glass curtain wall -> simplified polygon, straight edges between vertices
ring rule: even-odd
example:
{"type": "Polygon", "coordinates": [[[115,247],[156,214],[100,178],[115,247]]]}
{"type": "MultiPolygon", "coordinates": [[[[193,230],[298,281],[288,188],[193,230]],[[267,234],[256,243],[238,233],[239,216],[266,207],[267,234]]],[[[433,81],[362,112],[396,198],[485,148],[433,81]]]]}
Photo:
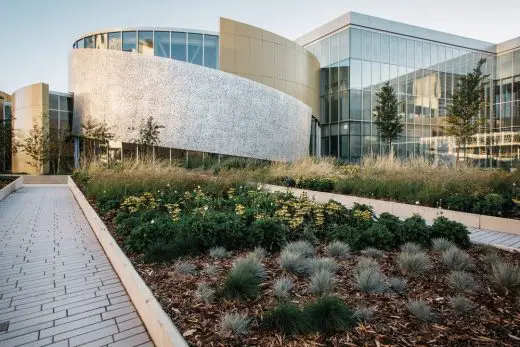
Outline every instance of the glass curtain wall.
{"type": "Polygon", "coordinates": [[[103,33],[85,37],[77,41],[73,45],[73,49],[84,48],[92,48],[118,50],[122,50],[128,52],[137,52],[141,54],[150,55],[178,60],[204,66],[215,69],[219,69],[219,37],[215,35],[196,33],[169,31],[141,31],[128,31],[103,33]]]}
{"type": "MultiPolygon", "coordinates": [[[[393,86],[398,96],[400,114],[405,127],[401,137],[392,143],[392,151],[401,157],[425,156],[439,158],[448,150],[445,140],[435,139],[443,136],[443,120],[446,116],[446,109],[451,101],[458,77],[472,70],[481,56],[488,59],[485,69],[486,73],[490,73],[489,81],[492,80],[494,59],[492,55],[424,40],[412,39],[386,33],[353,27],[348,28],[314,43],[307,47],[317,58],[321,64],[320,83],[321,111],[321,148],[323,156],[335,156],[345,161],[358,162],[365,156],[387,154],[389,150],[388,145],[380,140],[377,128],[373,120],[373,110],[377,103],[377,93],[387,81],[393,86]]],[[[486,116],[491,110],[489,106],[482,111],[486,116]]]]}
{"type": "Polygon", "coordinates": [[[49,113],[48,117],[49,125],[49,132],[51,143],[51,149],[53,153],[50,157],[49,163],[50,165],[50,172],[57,172],[56,169],[59,161],[60,168],[60,172],[70,172],[73,167],[73,146],[72,141],[67,140],[71,133],[73,124],[73,98],[70,96],[56,94],[51,92],[49,95],[49,113]],[[58,161],[57,153],[60,153],[60,157],[58,161]]]}

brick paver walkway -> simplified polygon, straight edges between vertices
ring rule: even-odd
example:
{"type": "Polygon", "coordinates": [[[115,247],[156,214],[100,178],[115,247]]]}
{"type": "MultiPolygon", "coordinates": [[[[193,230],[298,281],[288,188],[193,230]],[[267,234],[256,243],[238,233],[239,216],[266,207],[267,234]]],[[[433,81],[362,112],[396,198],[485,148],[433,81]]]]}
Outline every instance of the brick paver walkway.
{"type": "Polygon", "coordinates": [[[17,346],[125,346],[152,345],[148,335],[130,300],[77,203],[66,185],[27,185],[0,202],[0,347],[17,346]]]}

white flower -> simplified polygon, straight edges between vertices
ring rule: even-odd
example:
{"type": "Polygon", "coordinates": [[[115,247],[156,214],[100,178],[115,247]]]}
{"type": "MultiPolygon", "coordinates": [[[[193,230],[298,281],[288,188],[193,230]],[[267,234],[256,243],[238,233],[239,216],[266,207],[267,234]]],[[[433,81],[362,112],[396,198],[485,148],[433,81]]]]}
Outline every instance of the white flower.
{"type": "Polygon", "coordinates": [[[170,187],[170,184],[168,182],[167,187],[170,187]]]}
{"type": "Polygon", "coordinates": [[[152,219],[150,223],[153,224],[154,224],[154,220],[152,219]]]}
{"type": "Polygon", "coordinates": [[[419,205],[419,201],[416,201],[415,204],[418,205],[419,205]]]}
{"type": "Polygon", "coordinates": [[[208,206],[204,206],[204,210],[207,211],[208,210],[208,206]]]}
{"type": "Polygon", "coordinates": [[[177,191],[175,189],[174,193],[177,194],[177,191]]]}
{"type": "Polygon", "coordinates": [[[106,190],[103,190],[104,195],[106,192],[106,190]]]}

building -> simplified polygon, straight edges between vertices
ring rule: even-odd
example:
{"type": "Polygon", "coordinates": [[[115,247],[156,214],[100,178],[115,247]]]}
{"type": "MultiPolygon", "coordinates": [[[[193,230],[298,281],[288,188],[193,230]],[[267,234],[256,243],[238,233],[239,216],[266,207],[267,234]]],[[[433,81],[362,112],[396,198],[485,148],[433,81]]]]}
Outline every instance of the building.
{"type": "MultiPolygon", "coordinates": [[[[387,81],[396,89],[400,103],[400,112],[406,129],[391,149],[401,157],[426,157],[436,160],[453,160],[455,149],[453,139],[444,136],[444,119],[459,77],[471,71],[481,57],[486,59],[485,105],[481,113],[488,121],[465,149],[465,159],[487,166],[509,165],[520,160],[520,38],[496,44],[350,12],[292,41],[253,26],[223,18],[219,21],[219,33],[171,28],[127,28],[103,30],[81,35],[72,45],[69,60],[69,94],[60,95],[71,100],[67,110],[56,110],[68,114],[72,135],[82,135],[82,123],[89,119],[106,124],[115,132],[115,140],[109,143],[114,158],[138,151],[132,145],[137,137],[136,126],[150,115],[166,128],[160,134],[162,153],[170,156],[191,152],[247,157],[270,160],[292,161],[308,155],[334,156],[346,161],[357,162],[364,156],[386,154],[389,150],[380,140],[372,118],[378,90],[387,81]]],[[[20,111],[15,91],[13,98],[15,119],[20,111]]],[[[83,147],[76,141],[76,160],[83,147]]],[[[13,171],[21,167],[13,164],[13,171]]]]}
{"type": "Polygon", "coordinates": [[[11,107],[11,96],[4,92],[0,91],[0,172],[4,171],[5,172],[11,171],[11,164],[12,160],[11,155],[12,154],[11,143],[10,131],[11,127],[11,116],[12,112],[11,107]]]}

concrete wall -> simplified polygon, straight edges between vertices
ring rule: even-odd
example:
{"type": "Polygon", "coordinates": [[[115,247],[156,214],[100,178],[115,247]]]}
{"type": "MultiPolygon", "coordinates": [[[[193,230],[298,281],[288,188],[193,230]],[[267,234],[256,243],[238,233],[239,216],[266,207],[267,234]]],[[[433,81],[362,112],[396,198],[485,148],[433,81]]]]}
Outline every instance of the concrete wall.
{"type": "Polygon", "coordinates": [[[69,90],[74,93],[74,132],[79,134],[81,121],[89,116],[111,125],[117,141],[134,142],[137,137],[137,130],[128,130],[132,127],[137,128],[141,120],[153,116],[157,122],[165,126],[160,132],[160,145],[165,147],[272,160],[296,160],[308,154],[310,136],[311,108],[302,102],[282,92],[245,78],[224,72],[170,59],[112,50],[78,49],[70,51],[69,68],[69,90]]]}
{"type": "MultiPolygon", "coordinates": [[[[15,130],[15,136],[18,142],[23,143],[25,138],[29,133],[34,123],[42,127],[42,114],[48,114],[49,108],[49,86],[44,83],[38,83],[18,89],[14,92],[12,96],[13,129],[15,130]]],[[[45,172],[47,168],[42,168],[42,172],[37,172],[35,168],[27,163],[32,159],[20,148],[12,158],[12,172],[17,173],[40,174],[45,172]]]]}
{"type": "Polygon", "coordinates": [[[282,91],[300,100],[311,107],[315,116],[319,117],[319,71],[320,67],[319,62],[314,55],[294,42],[272,33],[250,25],[224,18],[220,18],[220,70],[242,76],[282,91]]]}

